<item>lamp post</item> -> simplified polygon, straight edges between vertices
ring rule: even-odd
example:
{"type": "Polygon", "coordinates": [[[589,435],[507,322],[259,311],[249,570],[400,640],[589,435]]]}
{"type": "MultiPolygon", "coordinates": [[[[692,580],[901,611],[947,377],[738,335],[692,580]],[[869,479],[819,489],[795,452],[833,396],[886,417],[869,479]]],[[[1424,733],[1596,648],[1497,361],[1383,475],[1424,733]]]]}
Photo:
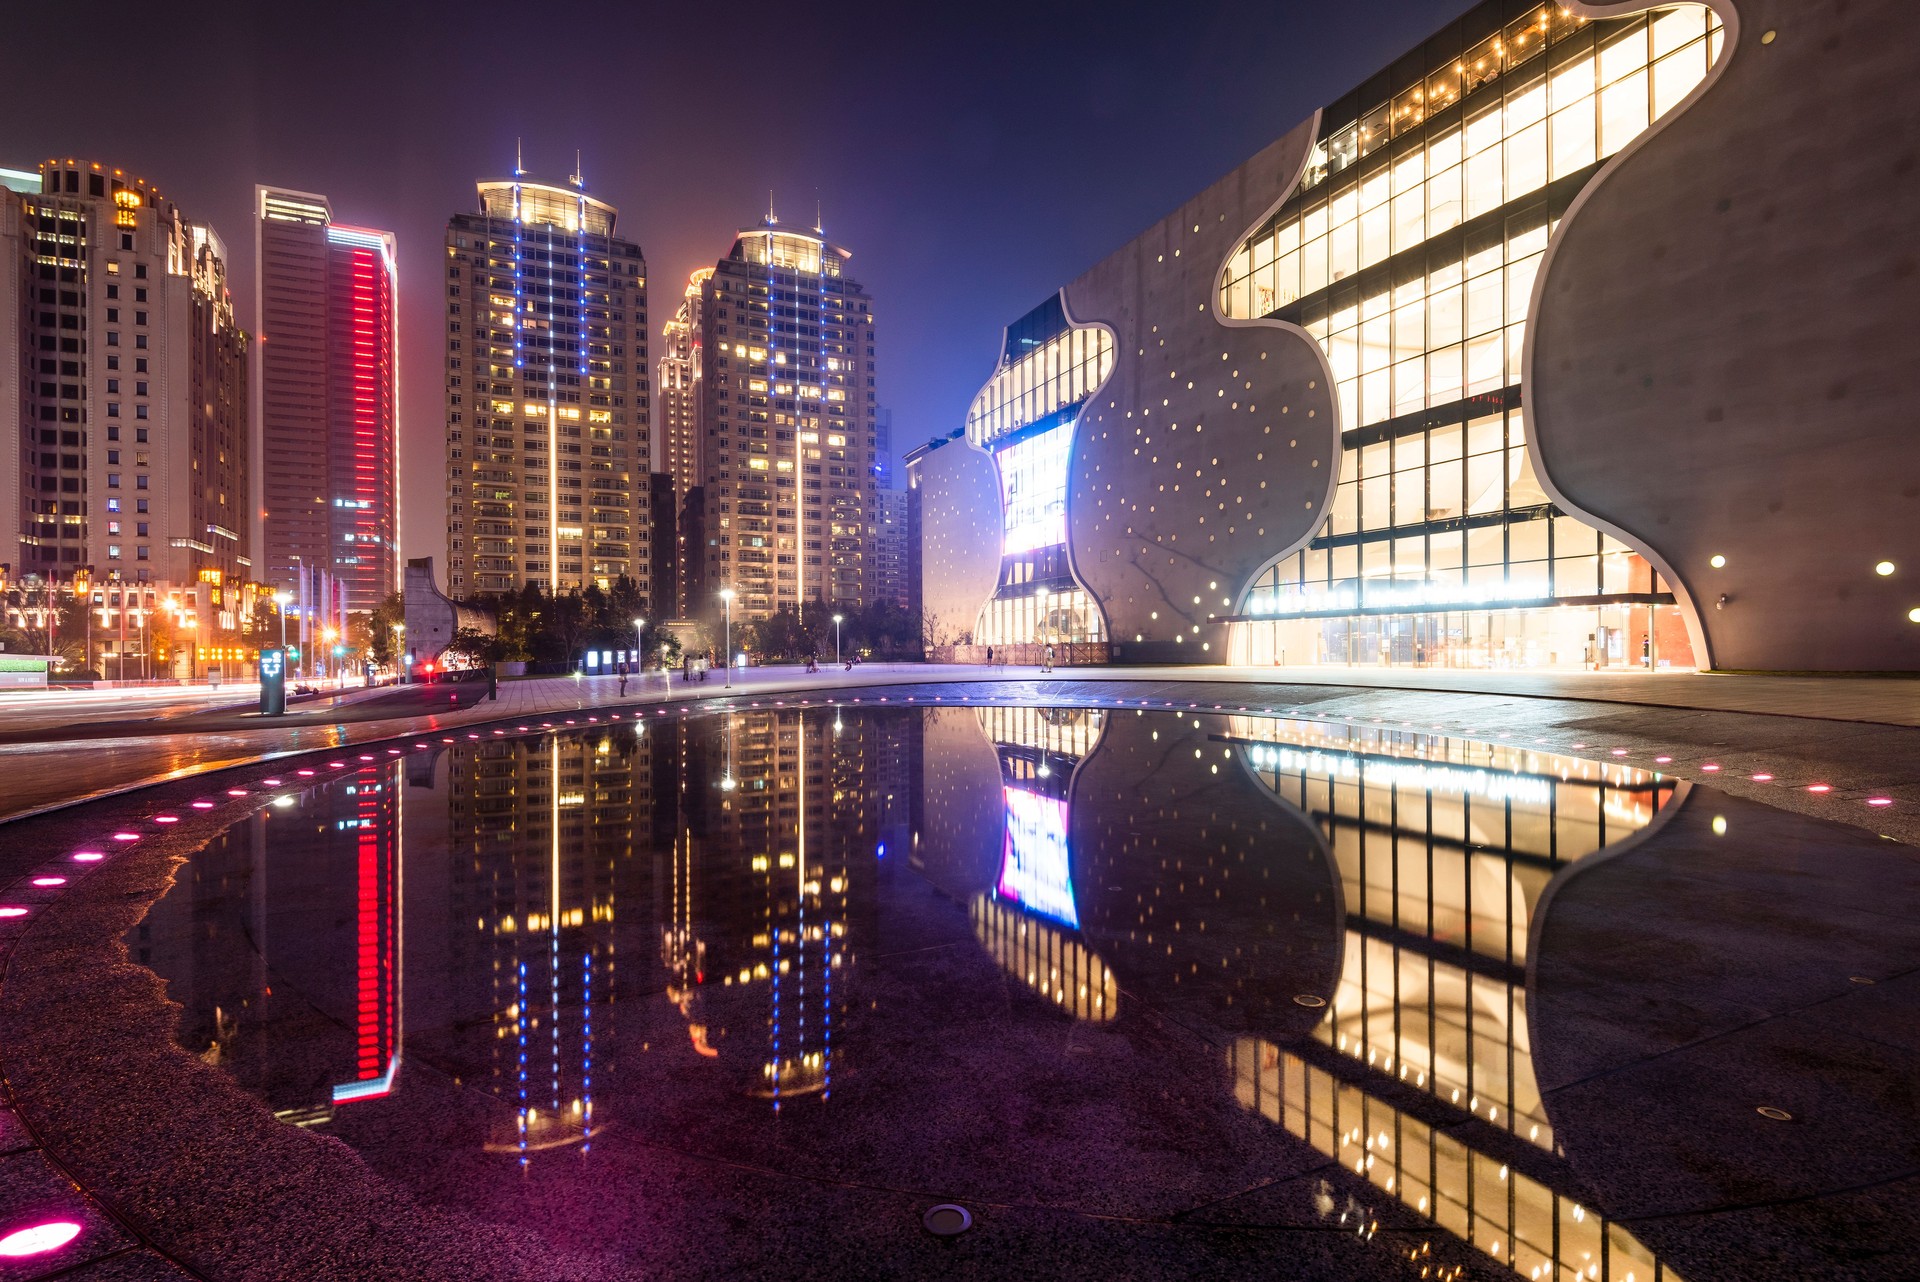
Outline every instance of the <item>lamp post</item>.
{"type": "Polygon", "coordinates": [[[276,605],[280,623],[281,643],[284,664],[284,654],[287,644],[285,611],[292,598],[290,593],[282,591],[274,594],[273,599],[276,605]]]}
{"type": "Polygon", "coordinates": [[[644,618],[635,617],[632,621],[636,631],[636,647],[634,669],[636,677],[643,677],[644,671],[644,654],[643,635],[645,623],[644,618]]]}
{"type": "Polygon", "coordinates": [[[726,619],[725,640],[726,686],[731,687],[732,660],[731,643],[731,604],[735,594],[733,588],[722,588],[719,594],[725,604],[726,619]]]}
{"type": "Polygon", "coordinates": [[[394,660],[398,683],[405,684],[407,675],[403,645],[405,624],[397,622],[392,625],[393,637],[394,660]]]}
{"type": "Polygon", "coordinates": [[[842,663],[841,651],[841,626],[843,618],[842,614],[836,613],[831,617],[835,627],[836,645],[836,667],[842,663]]]}

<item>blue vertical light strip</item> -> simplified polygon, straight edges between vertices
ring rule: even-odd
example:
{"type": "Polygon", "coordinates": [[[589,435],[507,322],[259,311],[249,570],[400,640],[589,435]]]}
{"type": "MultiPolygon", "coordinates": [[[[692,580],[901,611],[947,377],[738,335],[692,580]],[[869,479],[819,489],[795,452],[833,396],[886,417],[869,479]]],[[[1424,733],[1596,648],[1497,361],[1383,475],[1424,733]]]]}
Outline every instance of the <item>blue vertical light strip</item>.
{"type": "MultiPolygon", "coordinates": [[[[583,438],[590,440],[586,411],[592,404],[589,352],[591,347],[587,314],[588,280],[587,201],[583,190],[578,199],[577,231],[578,277],[575,336],[578,348],[578,370],[583,398],[581,405],[583,438]]],[[[588,494],[581,494],[581,532],[582,582],[591,576],[592,562],[589,534],[591,523],[591,509],[588,494]]],[[[611,271],[611,233],[609,229],[609,275],[611,271]]]]}
{"type": "Polygon", "coordinates": [[[516,1036],[518,1056],[517,1075],[518,1097],[518,1132],[519,1160],[522,1168],[528,1164],[529,1139],[528,1130],[529,1088],[528,1076],[527,1013],[527,975],[525,961],[518,961],[517,970],[516,1036]]]}
{"type": "Polygon", "coordinates": [[[583,987],[582,1054],[583,1140],[582,1153],[590,1152],[593,1129],[593,1076],[592,983],[595,952],[590,948],[583,951],[582,964],[583,987]]]}
{"type": "Polygon", "coordinates": [[[772,923],[771,937],[772,947],[771,981],[772,985],[772,1027],[773,1111],[777,1113],[781,1108],[780,1090],[782,1030],[781,1025],[781,932],[777,920],[772,923]]]}
{"type": "Polygon", "coordinates": [[[550,932],[549,968],[551,1095],[551,1106],[557,1115],[564,1115],[564,1105],[561,1089],[561,1043],[560,1032],[561,1018],[560,995],[559,928],[556,914],[550,932]]]}
{"type": "MultiPolygon", "coordinates": [[[[523,270],[523,238],[524,226],[521,188],[517,180],[513,185],[513,292],[514,308],[511,323],[514,365],[510,390],[510,423],[515,439],[515,457],[524,457],[519,439],[523,434],[521,428],[524,369],[523,322],[526,303],[523,270]]],[[[510,507],[519,517],[514,522],[514,546],[522,548],[518,566],[523,573],[525,568],[525,491],[517,486],[510,507]]],[[[524,482],[524,468],[516,467],[513,474],[524,482]]],[[[516,179],[521,175],[517,160],[515,174],[516,179]]]]}

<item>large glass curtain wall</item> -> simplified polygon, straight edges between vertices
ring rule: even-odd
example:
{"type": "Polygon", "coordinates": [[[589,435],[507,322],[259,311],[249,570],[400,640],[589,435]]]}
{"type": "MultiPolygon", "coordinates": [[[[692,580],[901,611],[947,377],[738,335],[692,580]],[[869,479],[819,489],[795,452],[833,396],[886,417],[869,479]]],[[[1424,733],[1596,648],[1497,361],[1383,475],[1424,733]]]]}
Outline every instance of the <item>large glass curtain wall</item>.
{"type": "Polygon", "coordinates": [[[1238,656],[1258,662],[1402,662],[1474,665],[1690,665],[1691,655],[1667,585],[1627,546],[1561,514],[1549,504],[1527,452],[1520,417],[1520,366],[1529,296],[1553,226],[1598,167],[1699,83],[1719,51],[1722,29],[1705,7],[1688,5],[1594,23],[1555,6],[1530,6],[1500,26],[1487,15],[1493,4],[1463,21],[1493,30],[1327,137],[1311,159],[1300,191],[1232,258],[1221,283],[1224,309],[1236,318],[1274,315],[1300,323],[1324,347],[1334,374],[1344,445],[1336,504],[1320,537],[1258,579],[1243,606],[1252,621],[1236,626],[1238,656]]]}
{"type": "Polygon", "coordinates": [[[973,640],[980,646],[1060,646],[1104,641],[1103,618],[1094,600],[1074,582],[1066,556],[1066,494],[1074,428],[1080,406],[1112,371],[1114,356],[1111,336],[1102,329],[1070,329],[1056,298],[1009,328],[1002,366],[975,399],[966,421],[969,440],[993,454],[1000,482],[1003,523],[1002,569],[994,597],[984,605],[973,640]]]}

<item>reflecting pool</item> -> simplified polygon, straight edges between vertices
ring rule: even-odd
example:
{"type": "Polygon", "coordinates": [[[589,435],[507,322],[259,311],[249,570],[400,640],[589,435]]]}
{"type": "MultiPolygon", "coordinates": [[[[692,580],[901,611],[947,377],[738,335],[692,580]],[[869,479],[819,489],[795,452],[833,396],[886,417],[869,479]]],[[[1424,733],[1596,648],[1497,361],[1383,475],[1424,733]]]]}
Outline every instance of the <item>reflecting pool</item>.
{"type": "MultiPolygon", "coordinates": [[[[1756,1112],[1764,1104],[1801,1118],[1826,1081],[1803,1024],[1754,1049],[1750,1029],[1920,951],[1920,931],[1876,923],[1867,874],[1902,893],[1918,885],[1906,847],[1726,797],[1642,769],[1367,724],[1113,706],[755,709],[424,743],[285,784],[184,863],[126,938],[129,958],[164,978],[182,1048],[240,1085],[285,1124],[336,1138],[426,1208],[551,1252],[551,1277],[794,1272],[810,1251],[868,1259],[877,1277],[925,1267],[886,1255],[909,1221],[876,1223],[870,1196],[972,1209],[964,1266],[988,1276],[1029,1267],[994,1252],[1057,1239],[1053,1275],[1114,1275],[1090,1239],[1111,1231],[1153,1274],[1667,1280],[1728,1276],[1780,1226],[1741,1221],[1750,1206],[1829,1195],[1913,1173],[1915,1101],[1875,1079],[1846,1128],[1870,1121],[1885,1143],[1782,1171],[1778,1158],[1810,1133],[1756,1112]]],[[[1825,1258],[1816,1226],[1801,1228],[1804,1261],[1825,1258]]]]}

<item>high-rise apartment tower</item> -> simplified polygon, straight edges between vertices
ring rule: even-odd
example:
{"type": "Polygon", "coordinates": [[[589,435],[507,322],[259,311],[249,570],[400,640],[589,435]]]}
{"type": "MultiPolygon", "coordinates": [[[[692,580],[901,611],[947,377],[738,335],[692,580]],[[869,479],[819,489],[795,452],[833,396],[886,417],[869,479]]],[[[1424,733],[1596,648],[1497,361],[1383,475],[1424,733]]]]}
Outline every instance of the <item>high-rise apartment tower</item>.
{"type": "MultiPolygon", "coordinates": [[[[764,619],[781,607],[858,606],[868,599],[873,555],[875,356],[872,303],[860,285],[843,274],[850,252],[825,240],[820,229],[790,229],[770,214],[762,225],[743,230],[702,287],[701,466],[704,480],[707,589],[733,589],[735,618],[764,619]]],[[[712,613],[712,602],[689,601],[696,613],[712,613]]]]}
{"type": "Polygon", "coordinates": [[[255,420],[260,434],[258,484],[263,580],[291,589],[301,577],[324,574],[338,582],[348,610],[369,612],[398,587],[396,266],[394,234],[336,223],[326,196],[259,185],[256,189],[256,314],[258,329],[255,420]]]}
{"type": "Polygon", "coordinates": [[[530,582],[558,590],[610,585],[624,575],[650,596],[649,403],[645,264],[639,245],[615,237],[616,207],[588,195],[577,172],[565,186],[531,182],[518,171],[513,177],[480,182],[478,212],[454,215],[446,235],[446,337],[449,588],[454,595],[512,590],[530,582]]]}
{"type": "Polygon", "coordinates": [[[89,566],[92,578],[151,584],[212,585],[206,604],[229,608],[220,585],[250,578],[246,336],[237,326],[226,282],[226,250],[211,228],[190,221],[152,186],[101,163],[68,159],[44,162],[38,192],[4,191],[0,205],[0,401],[10,407],[0,426],[10,476],[0,485],[1,559],[18,575],[65,581],[89,566]]]}

